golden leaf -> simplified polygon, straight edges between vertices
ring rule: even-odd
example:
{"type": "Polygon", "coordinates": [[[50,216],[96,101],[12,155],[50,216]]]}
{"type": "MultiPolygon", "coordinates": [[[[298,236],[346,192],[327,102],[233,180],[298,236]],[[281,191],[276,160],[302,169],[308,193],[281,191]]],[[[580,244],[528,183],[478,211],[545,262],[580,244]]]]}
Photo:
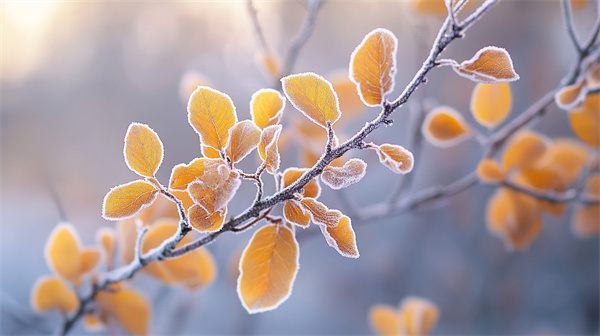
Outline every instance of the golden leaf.
{"type": "Polygon", "coordinates": [[[96,241],[97,245],[101,247],[104,255],[104,259],[108,269],[112,269],[114,256],[115,252],[116,242],[116,233],[114,229],[110,228],[103,227],[96,231],[96,241]]]}
{"type": "Polygon", "coordinates": [[[271,89],[261,89],[253,94],[250,103],[250,109],[252,117],[252,120],[261,130],[268,126],[278,124],[284,109],[286,100],[278,91],[271,89]]]}
{"type": "Polygon", "coordinates": [[[489,128],[494,128],[504,120],[508,115],[511,109],[512,103],[512,96],[509,83],[505,82],[489,84],[478,83],[475,87],[471,98],[471,102],[470,106],[473,116],[477,122],[489,128]]]}
{"type": "Polygon", "coordinates": [[[79,301],[77,296],[74,291],[70,288],[60,279],[56,277],[43,276],[36,281],[32,289],[31,296],[31,305],[33,309],[39,312],[43,312],[51,310],[58,309],[63,315],[73,311],[79,307],[79,301]]]}
{"type": "Polygon", "coordinates": [[[80,284],[81,269],[82,261],[80,239],[75,229],[71,224],[61,223],[54,228],[47,241],[45,248],[45,255],[48,266],[58,275],[76,285],[80,284]]]}
{"type": "Polygon", "coordinates": [[[568,138],[564,138],[560,139],[555,139],[548,148],[544,156],[549,165],[553,165],[562,169],[565,174],[561,175],[565,178],[564,185],[570,185],[574,183],[583,170],[587,161],[591,158],[591,153],[586,146],[581,143],[568,138]]]}
{"type": "Polygon", "coordinates": [[[88,313],[90,314],[85,314],[83,318],[83,322],[84,328],[86,331],[93,332],[99,331],[103,329],[103,323],[92,313],[88,313]]]}
{"type": "MultiPolygon", "coordinates": [[[[517,183],[527,188],[544,192],[545,191],[552,191],[561,192],[565,191],[567,187],[564,181],[566,180],[564,171],[559,166],[547,164],[543,165],[538,163],[521,171],[517,174],[513,176],[513,180],[517,183]]],[[[551,202],[540,199],[539,204],[541,209],[556,217],[562,216],[566,208],[566,204],[561,202],[551,202]]]]}
{"type": "Polygon", "coordinates": [[[122,289],[111,292],[103,291],[98,294],[97,299],[102,309],[108,312],[123,328],[126,332],[136,335],[144,335],[148,334],[151,311],[151,306],[149,301],[140,293],[130,290],[124,290],[122,289]]]}
{"type": "Polygon", "coordinates": [[[412,169],[414,164],[414,158],[411,152],[407,150],[403,147],[398,145],[387,144],[383,144],[375,148],[377,152],[380,162],[387,167],[393,172],[397,174],[406,174],[413,170],[412,169]]]}
{"type": "Polygon", "coordinates": [[[272,125],[264,128],[262,132],[258,149],[259,154],[262,160],[265,161],[266,169],[270,174],[275,174],[279,170],[280,160],[280,156],[278,147],[278,143],[282,128],[282,125],[272,125]]]}
{"type": "Polygon", "coordinates": [[[146,125],[138,123],[132,123],[128,128],[125,139],[124,154],[126,163],[129,168],[136,173],[144,177],[153,177],[162,162],[163,156],[163,146],[157,134],[151,128],[146,125]]]}
{"type": "Polygon", "coordinates": [[[84,274],[89,272],[96,267],[100,259],[100,252],[97,248],[91,247],[93,248],[86,248],[81,251],[81,257],[80,274],[84,274]]]}
{"type": "Polygon", "coordinates": [[[359,256],[355,233],[352,227],[350,218],[347,216],[342,216],[336,226],[332,227],[331,226],[319,225],[328,245],[337,250],[342,256],[350,258],[358,258],[359,256]]]}
{"type": "Polygon", "coordinates": [[[205,174],[202,179],[201,179],[189,184],[188,189],[189,194],[194,203],[201,205],[208,213],[213,213],[225,207],[235,194],[241,183],[239,179],[239,174],[235,171],[231,171],[227,167],[226,174],[221,175],[219,179],[203,179],[209,174],[205,174]]]}
{"type": "Polygon", "coordinates": [[[396,61],[397,39],[391,31],[382,28],[378,28],[367,34],[361,43],[353,52],[351,56],[349,77],[357,86],[358,91],[363,102],[368,106],[376,106],[381,105],[384,101],[385,95],[393,90],[394,86],[394,77],[396,70],[396,61]]]}
{"type": "Polygon", "coordinates": [[[229,136],[226,147],[227,156],[235,163],[239,162],[258,146],[261,135],[261,129],[255,125],[251,120],[244,120],[234,125],[229,131],[229,136]]]}
{"type": "Polygon", "coordinates": [[[471,136],[471,132],[467,124],[461,115],[455,110],[447,106],[443,106],[435,109],[428,113],[424,120],[421,131],[425,138],[431,143],[439,147],[449,147],[454,145],[471,136]]]}
{"type": "Polygon", "coordinates": [[[342,70],[344,71],[337,72],[332,75],[328,76],[328,78],[332,85],[335,92],[338,94],[340,109],[343,113],[337,124],[338,126],[342,122],[347,122],[360,116],[367,110],[363,103],[357,90],[356,84],[348,77],[348,70],[342,70]]]}
{"type": "Polygon", "coordinates": [[[458,74],[473,81],[481,83],[488,83],[509,82],[518,80],[519,76],[514,70],[512,61],[510,56],[506,50],[498,47],[489,46],[478,51],[474,57],[469,60],[465,61],[460,64],[453,65],[454,71],[458,74]]]}
{"type": "MultiPolygon", "coordinates": [[[[237,117],[234,105],[230,97],[223,93],[208,87],[198,87],[192,94],[188,103],[188,119],[190,124],[193,128],[200,136],[202,145],[216,151],[221,151],[226,146],[230,128],[237,123],[237,117]]],[[[215,152],[208,153],[203,149],[203,153],[215,158],[215,152]]]]}
{"type": "Polygon", "coordinates": [[[329,166],[325,168],[321,176],[321,181],[332,189],[338,190],[344,188],[361,180],[366,173],[367,164],[359,159],[355,158],[348,161],[341,167],[335,167],[329,166]]]}
{"type": "Polygon", "coordinates": [[[477,170],[477,174],[480,179],[484,181],[495,183],[501,182],[504,178],[504,173],[499,166],[497,162],[491,159],[483,159],[478,165],[477,170]]]}
{"type": "Polygon", "coordinates": [[[211,213],[207,212],[208,211],[199,204],[195,204],[189,208],[189,220],[191,225],[198,231],[202,233],[209,232],[215,232],[220,230],[224,224],[226,213],[227,215],[227,208],[222,208],[211,213]]]}
{"type": "Polygon", "coordinates": [[[287,76],[281,79],[283,87],[283,90],[287,97],[294,107],[304,114],[307,118],[326,129],[328,121],[333,125],[339,118],[341,114],[337,95],[333,89],[332,84],[320,76],[314,73],[304,73],[287,76]]]}
{"type": "Polygon", "coordinates": [[[333,227],[337,226],[341,219],[344,215],[338,210],[331,210],[327,208],[324,204],[318,201],[313,198],[303,198],[301,201],[302,206],[310,212],[312,221],[316,224],[325,225],[323,226],[333,227]]]}
{"type": "Polygon", "coordinates": [[[581,79],[576,83],[565,87],[556,92],[555,97],[554,95],[556,105],[560,108],[569,111],[580,110],[583,106],[588,90],[586,86],[586,81],[581,79]]]}
{"type": "Polygon", "coordinates": [[[378,304],[371,307],[369,311],[369,323],[371,327],[377,335],[384,336],[398,336],[400,331],[400,324],[399,317],[398,313],[395,308],[387,305],[378,304]]]}
{"type": "MultiPolygon", "coordinates": [[[[286,169],[283,173],[283,187],[286,188],[300,178],[308,169],[304,168],[298,168],[293,167],[286,169]]],[[[313,178],[310,182],[305,185],[301,194],[304,197],[318,198],[320,195],[320,186],[317,179],[313,178]]]]}
{"type": "Polygon", "coordinates": [[[600,93],[593,94],[589,94],[586,99],[582,110],[577,112],[573,111],[569,113],[571,126],[574,132],[582,141],[591,146],[596,147],[600,147],[600,93]]]}
{"type": "Polygon", "coordinates": [[[427,335],[431,330],[437,321],[439,315],[439,311],[436,305],[432,301],[417,297],[407,297],[401,302],[400,309],[400,326],[402,335],[412,336],[427,335]]]}
{"type": "Polygon", "coordinates": [[[308,227],[311,219],[310,212],[305,208],[302,205],[299,201],[295,200],[289,200],[284,203],[283,215],[286,221],[304,228],[308,227]]]}
{"type": "Polygon", "coordinates": [[[110,190],[105,197],[103,203],[103,217],[108,220],[119,220],[134,216],[154,202],[158,194],[158,189],[153,185],[142,180],[138,180],[115,187],[110,190]]]}
{"type": "Polygon", "coordinates": [[[202,158],[198,158],[193,160],[188,164],[179,164],[173,167],[169,183],[169,188],[175,190],[186,190],[189,184],[197,179],[203,175],[205,169],[204,165],[205,161],[211,159],[202,158]]]}
{"type": "Polygon", "coordinates": [[[507,172],[514,168],[519,169],[523,169],[531,166],[532,164],[543,156],[549,146],[550,140],[539,134],[531,131],[522,131],[514,135],[505,148],[502,159],[502,165],[505,172],[507,172]]]}
{"type": "Polygon", "coordinates": [[[250,313],[257,313],[275,309],[291,295],[293,283],[299,267],[299,247],[292,230],[282,225],[266,225],[256,231],[243,253],[240,262],[240,273],[237,284],[238,295],[245,309],[250,313]]]}

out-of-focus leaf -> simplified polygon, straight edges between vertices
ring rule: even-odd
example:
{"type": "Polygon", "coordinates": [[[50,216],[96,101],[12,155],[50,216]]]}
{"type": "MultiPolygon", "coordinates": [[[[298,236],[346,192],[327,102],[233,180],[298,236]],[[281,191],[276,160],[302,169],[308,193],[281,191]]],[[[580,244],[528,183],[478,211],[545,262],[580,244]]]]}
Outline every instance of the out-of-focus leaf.
{"type": "Polygon", "coordinates": [[[372,329],[377,335],[384,336],[398,336],[400,331],[400,325],[399,316],[397,310],[393,307],[386,305],[377,304],[371,307],[369,311],[369,323],[372,329]]]}
{"type": "Polygon", "coordinates": [[[422,125],[422,132],[425,138],[431,143],[439,147],[449,147],[454,145],[471,136],[471,132],[467,124],[461,115],[455,110],[447,106],[443,106],[435,109],[428,113],[422,125]]]}
{"type": "Polygon", "coordinates": [[[47,241],[45,248],[45,255],[48,266],[58,275],[76,285],[80,285],[81,267],[82,260],[81,251],[81,246],[79,237],[75,229],[71,224],[65,223],[61,223],[54,228],[47,241]]]}
{"type": "Polygon", "coordinates": [[[573,111],[569,113],[571,126],[575,134],[585,143],[593,147],[600,147],[600,93],[593,94],[589,94],[586,98],[582,111],[573,111]]]}
{"type": "Polygon", "coordinates": [[[478,165],[477,170],[477,174],[481,180],[494,183],[501,182],[504,178],[504,173],[501,169],[496,161],[491,159],[483,159],[478,165]]]}
{"type": "Polygon", "coordinates": [[[550,143],[550,140],[540,134],[530,131],[522,131],[514,136],[508,143],[504,151],[502,159],[502,165],[505,172],[507,172],[514,168],[519,169],[523,169],[531,166],[536,161],[542,157],[546,151],[550,143]]]}
{"type": "Polygon", "coordinates": [[[512,103],[512,94],[510,88],[510,84],[502,81],[501,83],[487,84],[478,83],[475,87],[471,98],[471,102],[470,106],[473,116],[477,122],[489,128],[493,128],[500,124],[508,115],[511,109],[512,103]]]}
{"type": "Polygon", "coordinates": [[[108,311],[111,317],[115,318],[118,323],[129,333],[136,335],[147,335],[149,331],[149,326],[151,314],[151,307],[150,303],[144,295],[135,291],[123,289],[111,292],[103,291],[98,294],[97,299],[103,310],[108,311]]]}
{"type": "Polygon", "coordinates": [[[407,297],[400,303],[400,322],[401,334],[411,336],[427,335],[431,330],[437,321],[439,315],[439,311],[436,305],[432,301],[417,297],[407,297]]]}
{"type": "Polygon", "coordinates": [[[79,301],[75,292],[71,289],[60,279],[56,277],[43,276],[37,280],[32,289],[31,296],[31,304],[33,309],[39,312],[43,312],[56,309],[60,311],[63,315],[73,311],[79,307],[79,301]]]}

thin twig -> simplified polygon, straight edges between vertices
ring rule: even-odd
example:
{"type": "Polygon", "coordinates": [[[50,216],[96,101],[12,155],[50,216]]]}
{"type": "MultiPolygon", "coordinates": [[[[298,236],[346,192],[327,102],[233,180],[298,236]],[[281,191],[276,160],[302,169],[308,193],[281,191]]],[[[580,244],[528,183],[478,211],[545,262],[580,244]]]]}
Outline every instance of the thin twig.
{"type": "Polygon", "coordinates": [[[248,0],[247,3],[248,11],[250,15],[251,19],[253,23],[255,34],[257,37],[262,50],[266,54],[270,54],[270,50],[259,21],[256,8],[255,8],[252,0],[248,0]]]}
{"type": "Polygon", "coordinates": [[[567,31],[572,43],[579,54],[582,54],[583,49],[578,39],[574,28],[570,0],[562,0],[562,5],[567,31]]]}

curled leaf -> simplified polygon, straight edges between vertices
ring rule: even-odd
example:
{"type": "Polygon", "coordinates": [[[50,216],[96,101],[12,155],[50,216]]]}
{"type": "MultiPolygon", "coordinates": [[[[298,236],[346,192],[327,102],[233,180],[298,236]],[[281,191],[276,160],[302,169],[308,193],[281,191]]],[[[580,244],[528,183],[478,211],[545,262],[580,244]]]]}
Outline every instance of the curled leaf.
{"type": "Polygon", "coordinates": [[[144,177],[153,177],[162,162],[163,156],[163,146],[157,134],[151,128],[146,125],[138,123],[132,123],[128,128],[125,139],[124,153],[126,164],[131,170],[144,177]]]}
{"type": "Polygon", "coordinates": [[[321,181],[331,188],[336,190],[344,188],[361,180],[366,173],[367,164],[362,160],[354,158],[348,161],[341,167],[335,167],[329,166],[325,168],[321,176],[321,181]]]}
{"type": "Polygon", "coordinates": [[[406,174],[413,170],[412,169],[414,164],[414,158],[411,152],[407,150],[403,147],[398,145],[387,144],[383,144],[375,147],[379,158],[380,162],[387,167],[393,172],[397,174],[406,174]]]}
{"type": "Polygon", "coordinates": [[[261,89],[253,94],[250,103],[250,109],[252,117],[252,120],[261,130],[268,126],[277,124],[279,121],[285,108],[285,99],[278,91],[271,89],[261,89]]]}
{"type": "Polygon", "coordinates": [[[512,61],[510,55],[505,49],[497,47],[490,46],[480,49],[474,56],[474,57],[459,64],[452,65],[454,71],[461,76],[479,83],[488,83],[509,82],[518,80],[519,76],[514,70],[512,61]]]}
{"type": "Polygon", "coordinates": [[[311,219],[310,213],[299,201],[295,200],[289,200],[285,202],[283,211],[284,217],[286,221],[304,228],[308,227],[311,219]]]}
{"type": "Polygon", "coordinates": [[[245,309],[250,313],[257,313],[275,309],[291,295],[293,283],[299,267],[299,247],[292,230],[283,225],[266,225],[256,231],[242,254],[239,268],[240,272],[237,283],[237,289],[238,295],[245,309]]]}
{"type": "Polygon", "coordinates": [[[581,109],[585,101],[588,90],[586,86],[586,81],[581,79],[577,83],[567,86],[556,92],[554,97],[556,103],[558,107],[567,111],[576,111],[581,109]]]}
{"type": "Polygon", "coordinates": [[[45,248],[45,255],[48,266],[58,275],[78,286],[80,282],[82,260],[80,239],[75,229],[71,224],[61,223],[54,228],[47,241],[45,248]]]}
{"type": "Polygon", "coordinates": [[[239,179],[239,174],[235,171],[231,171],[226,166],[222,173],[225,173],[215,178],[210,178],[208,174],[205,174],[202,179],[189,184],[188,189],[189,194],[194,203],[201,205],[208,213],[213,213],[225,207],[235,194],[241,183],[239,179]]]}
{"type": "Polygon", "coordinates": [[[504,179],[504,173],[499,166],[497,162],[491,159],[483,159],[478,165],[477,170],[477,174],[481,180],[494,183],[498,183],[504,179]]]}
{"type": "Polygon", "coordinates": [[[245,120],[235,124],[229,131],[229,136],[226,147],[227,156],[235,163],[239,162],[258,146],[261,135],[261,129],[255,125],[251,120],[245,120]]]}
{"type": "Polygon", "coordinates": [[[314,73],[302,73],[284,77],[281,80],[283,86],[283,90],[287,97],[294,107],[305,115],[309,119],[324,128],[327,128],[327,123],[330,122],[332,126],[341,116],[337,94],[333,89],[332,84],[320,76],[314,73]]]}
{"type": "Polygon", "coordinates": [[[381,105],[384,101],[385,95],[393,90],[394,86],[394,76],[396,72],[396,61],[397,39],[391,31],[382,28],[378,28],[367,34],[363,40],[353,52],[351,56],[349,77],[357,86],[358,92],[362,101],[368,106],[376,106],[381,105]]]}
{"type": "Polygon", "coordinates": [[[471,103],[470,106],[473,116],[477,122],[489,128],[494,128],[504,120],[508,115],[511,109],[512,103],[512,96],[509,83],[501,82],[502,83],[486,84],[480,83],[475,86],[471,99],[471,103]]]}
{"type": "Polygon", "coordinates": [[[323,225],[329,227],[333,227],[337,226],[341,219],[344,215],[338,210],[331,210],[327,208],[324,204],[318,201],[313,198],[303,198],[301,202],[302,206],[310,212],[312,221],[316,224],[323,225]]]}
{"type": "Polygon", "coordinates": [[[328,245],[337,250],[342,256],[350,258],[358,258],[359,256],[355,233],[352,227],[350,218],[347,216],[342,216],[336,226],[332,227],[331,226],[319,225],[328,245]]]}
{"type": "Polygon", "coordinates": [[[435,109],[428,113],[424,120],[422,127],[422,133],[427,140],[438,147],[449,147],[454,145],[471,136],[471,132],[466,122],[458,112],[450,107],[443,106],[435,109]]]}
{"type": "Polygon", "coordinates": [[[281,133],[282,127],[281,125],[272,125],[264,128],[262,132],[259,144],[258,149],[259,154],[262,160],[265,161],[266,167],[267,172],[274,174],[279,170],[280,160],[280,156],[278,146],[278,141],[281,133]]]}
{"type": "Polygon", "coordinates": [[[195,204],[189,208],[189,220],[191,225],[197,230],[202,233],[207,232],[212,232],[219,231],[222,227],[224,225],[225,217],[227,213],[227,208],[222,208],[214,212],[210,213],[204,208],[200,204],[195,204]]]}
{"type": "Polygon", "coordinates": [[[582,110],[578,111],[573,111],[569,113],[570,122],[573,130],[577,137],[587,144],[593,147],[600,147],[600,93],[596,93],[587,95],[582,110]]]}
{"type": "Polygon", "coordinates": [[[142,180],[139,180],[124,184],[111,189],[104,199],[103,204],[103,217],[108,220],[117,220],[129,218],[137,214],[143,209],[153,203],[158,194],[158,189],[153,185],[142,180]]]}
{"type": "Polygon", "coordinates": [[[43,276],[37,280],[32,289],[31,298],[31,305],[33,309],[39,312],[43,312],[56,309],[60,311],[63,315],[73,311],[79,307],[79,301],[77,296],[74,291],[70,288],[60,279],[56,277],[43,276]]]}

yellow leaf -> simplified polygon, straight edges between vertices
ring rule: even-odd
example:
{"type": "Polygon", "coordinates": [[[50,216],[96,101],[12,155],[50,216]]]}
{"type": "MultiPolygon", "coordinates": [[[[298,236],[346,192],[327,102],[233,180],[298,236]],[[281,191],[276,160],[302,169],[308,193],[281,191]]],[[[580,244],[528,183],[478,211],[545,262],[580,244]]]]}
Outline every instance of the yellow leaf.
{"type": "Polygon", "coordinates": [[[292,105],[312,121],[326,129],[328,121],[333,125],[339,118],[341,114],[337,95],[333,89],[332,85],[322,77],[314,73],[304,73],[287,76],[281,79],[284,92],[292,105]]]}
{"type": "Polygon", "coordinates": [[[110,228],[103,227],[96,231],[96,241],[97,245],[101,247],[104,255],[104,259],[108,269],[112,269],[115,251],[116,243],[116,233],[114,229],[110,228]]]}
{"type": "MultiPolygon", "coordinates": [[[[296,168],[292,167],[287,169],[283,172],[283,187],[286,188],[300,178],[308,169],[302,168],[296,168]]],[[[302,196],[305,197],[318,198],[320,195],[320,186],[317,179],[313,178],[310,182],[305,185],[303,189],[302,196]]]]}
{"type": "Polygon", "coordinates": [[[332,189],[338,190],[344,188],[361,180],[366,173],[367,164],[359,159],[355,158],[348,161],[341,167],[335,167],[329,166],[325,168],[321,176],[321,181],[332,189]]]}
{"type": "Polygon", "coordinates": [[[514,70],[512,61],[510,56],[505,49],[497,47],[489,46],[478,51],[474,57],[459,64],[452,65],[454,70],[457,74],[473,81],[481,83],[488,83],[509,82],[518,80],[519,76],[514,70]]]}
{"type": "Polygon", "coordinates": [[[112,292],[102,292],[98,296],[98,300],[103,309],[108,311],[111,317],[114,317],[119,324],[129,333],[136,335],[144,335],[148,334],[151,311],[151,306],[149,301],[140,293],[130,290],[119,290],[112,292]]]}
{"type": "Polygon", "coordinates": [[[234,125],[229,131],[229,136],[226,147],[227,154],[232,161],[232,162],[236,163],[240,161],[259,145],[261,134],[261,129],[255,125],[251,120],[244,120],[234,125]]]}
{"type": "Polygon", "coordinates": [[[333,75],[328,76],[335,92],[338,94],[340,109],[343,113],[338,122],[338,126],[342,122],[347,122],[358,117],[364,113],[366,109],[358,93],[356,85],[353,81],[349,79],[347,70],[342,70],[344,71],[334,73],[333,75]]]}
{"type": "Polygon", "coordinates": [[[330,227],[336,227],[344,215],[340,211],[336,210],[331,210],[326,207],[322,202],[317,201],[313,198],[303,198],[301,201],[302,206],[310,212],[312,221],[316,224],[323,225],[330,227]]]}
{"type": "Polygon", "coordinates": [[[158,189],[153,185],[142,180],[138,180],[121,185],[111,189],[104,199],[103,206],[103,217],[108,220],[119,220],[134,216],[154,202],[158,194],[158,189]]]}
{"type": "Polygon", "coordinates": [[[266,225],[256,231],[243,253],[240,262],[240,274],[238,278],[237,289],[238,295],[245,309],[250,313],[257,313],[275,309],[291,295],[292,286],[299,267],[299,247],[292,230],[282,225],[266,225]]]}
{"type": "Polygon", "coordinates": [[[519,169],[523,169],[531,166],[536,161],[542,157],[546,151],[550,143],[548,139],[537,133],[530,131],[522,131],[514,135],[505,148],[502,159],[502,165],[505,172],[507,172],[514,168],[519,169]]]}
{"type": "Polygon", "coordinates": [[[499,166],[497,162],[491,159],[483,159],[478,165],[477,170],[477,174],[481,180],[494,183],[498,183],[504,179],[504,173],[499,166]]]}
{"type": "Polygon", "coordinates": [[[198,158],[193,160],[188,164],[179,164],[173,167],[169,183],[169,188],[175,190],[186,190],[189,184],[199,178],[204,174],[205,166],[205,161],[210,160],[205,158],[198,158]]]}
{"type": "Polygon", "coordinates": [[[403,147],[398,145],[387,144],[383,144],[375,148],[377,152],[380,162],[387,167],[393,172],[397,174],[406,174],[413,170],[412,169],[414,164],[414,158],[411,152],[407,150],[403,147]]]}
{"type": "Polygon", "coordinates": [[[286,100],[278,91],[271,89],[261,89],[253,94],[250,103],[250,109],[252,117],[252,120],[261,130],[268,126],[278,124],[284,109],[286,100]]]}
{"type": "Polygon", "coordinates": [[[358,258],[359,256],[355,233],[352,227],[350,218],[347,216],[342,216],[336,226],[332,227],[323,225],[319,225],[328,245],[337,250],[342,256],[350,258],[358,258]]]}
{"type": "Polygon", "coordinates": [[[184,73],[181,78],[179,84],[179,92],[182,103],[187,103],[192,93],[200,86],[211,86],[211,81],[205,75],[197,71],[189,70],[184,73]]]}
{"type": "Polygon", "coordinates": [[[153,177],[161,164],[163,157],[163,146],[157,134],[150,128],[146,125],[138,123],[132,123],[128,128],[125,139],[124,154],[127,165],[134,172],[144,177],[153,177]]]}
{"type": "Polygon", "coordinates": [[[289,200],[284,203],[284,207],[283,211],[284,217],[286,221],[304,228],[308,227],[310,220],[310,212],[305,208],[302,205],[299,201],[293,200],[289,200]]]}
{"type": "Polygon", "coordinates": [[[81,246],[79,237],[72,224],[62,223],[55,227],[49,237],[45,247],[45,255],[48,266],[58,275],[76,285],[79,285],[81,272],[81,246]]]}
{"type": "MultiPolygon", "coordinates": [[[[221,151],[225,147],[228,137],[228,130],[236,124],[237,120],[235,108],[231,99],[228,95],[208,87],[198,87],[192,94],[188,103],[188,119],[190,124],[193,128],[200,136],[202,144],[216,151],[221,151]]],[[[215,157],[213,151],[210,157],[215,157]]],[[[207,154],[203,149],[203,153],[207,154]]]]}
{"type": "Polygon", "coordinates": [[[401,302],[400,309],[400,323],[402,334],[409,336],[427,335],[431,330],[437,321],[439,314],[438,308],[435,304],[428,300],[417,297],[407,297],[401,302]]]}
{"type": "Polygon", "coordinates": [[[189,184],[188,189],[189,194],[194,203],[201,205],[208,213],[213,213],[225,207],[235,194],[241,183],[239,179],[239,173],[230,170],[225,166],[226,169],[220,168],[218,169],[223,169],[223,174],[217,179],[203,179],[209,174],[205,174],[202,179],[201,179],[189,184]]]}
{"type": "Polygon", "coordinates": [[[222,228],[227,212],[227,208],[222,208],[211,213],[207,212],[207,210],[198,204],[194,204],[189,210],[189,220],[191,225],[201,233],[218,231],[222,228]]]}
{"type": "Polygon", "coordinates": [[[596,93],[594,94],[589,94],[585,100],[585,103],[582,110],[577,112],[573,111],[569,113],[571,126],[576,135],[584,142],[589,145],[595,147],[600,147],[600,93],[596,93]]]}
{"type": "Polygon", "coordinates": [[[258,148],[259,154],[262,160],[265,161],[266,169],[270,174],[274,174],[278,171],[280,163],[280,156],[278,147],[278,143],[282,128],[282,125],[272,125],[264,128],[262,132],[258,148]]]}
{"type": "Polygon", "coordinates": [[[100,259],[100,251],[96,248],[86,248],[81,251],[81,259],[80,274],[84,274],[89,272],[96,267],[100,259]]]}
{"type": "Polygon", "coordinates": [[[397,39],[391,31],[382,28],[378,28],[367,34],[361,43],[354,51],[351,56],[349,77],[357,86],[358,91],[363,102],[368,106],[376,106],[381,105],[384,101],[385,95],[393,90],[394,86],[394,76],[396,72],[396,61],[397,39]]]}
{"type": "Polygon", "coordinates": [[[431,143],[439,147],[449,147],[454,145],[471,136],[471,132],[467,124],[460,114],[455,110],[447,106],[443,106],[435,109],[428,113],[424,120],[422,127],[422,132],[425,138],[431,143]]]}
{"type": "Polygon", "coordinates": [[[591,152],[581,143],[568,138],[561,139],[555,139],[548,148],[544,156],[547,160],[549,165],[553,165],[561,168],[564,173],[564,185],[568,186],[574,183],[583,170],[587,161],[591,158],[591,152]]]}
{"type": "Polygon", "coordinates": [[[222,158],[221,152],[218,151],[212,148],[213,147],[206,146],[202,144],[201,147],[201,151],[205,158],[222,158]]]}
{"type": "MultiPolygon", "coordinates": [[[[543,165],[538,163],[521,171],[512,177],[516,183],[528,188],[544,192],[545,191],[552,191],[561,192],[565,191],[567,187],[565,183],[566,178],[564,172],[559,166],[547,164],[543,165]]],[[[540,199],[539,204],[541,209],[556,217],[562,216],[566,208],[565,203],[559,202],[551,202],[540,199]]]]}
{"type": "Polygon", "coordinates": [[[39,312],[43,312],[51,310],[58,309],[63,315],[73,311],[79,307],[79,301],[74,291],[70,288],[60,279],[56,277],[44,276],[37,280],[32,289],[31,298],[31,305],[33,309],[39,312]]]}
{"type": "Polygon", "coordinates": [[[555,101],[558,107],[567,111],[580,110],[583,106],[588,91],[585,80],[580,80],[573,85],[567,86],[556,92],[555,97],[555,101]]]}
{"type": "Polygon", "coordinates": [[[486,84],[479,83],[475,87],[471,99],[471,111],[476,121],[489,128],[494,128],[504,120],[508,115],[511,109],[512,103],[512,96],[509,83],[501,82],[502,83],[486,84]]]}
{"type": "Polygon", "coordinates": [[[398,313],[395,308],[387,305],[378,304],[371,307],[369,311],[369,322],[371,329],[375,331],[375,333],[381,336],[398,336],[400,331],[400,323],[398,313]]]}
{"type": "Polygon", "coordinates": [[[92,332],[99,331],[103,329],[103,324],[94,314],[90,313],[91,314],[85,314],[83,320],[84,330],[92,332]]]}

